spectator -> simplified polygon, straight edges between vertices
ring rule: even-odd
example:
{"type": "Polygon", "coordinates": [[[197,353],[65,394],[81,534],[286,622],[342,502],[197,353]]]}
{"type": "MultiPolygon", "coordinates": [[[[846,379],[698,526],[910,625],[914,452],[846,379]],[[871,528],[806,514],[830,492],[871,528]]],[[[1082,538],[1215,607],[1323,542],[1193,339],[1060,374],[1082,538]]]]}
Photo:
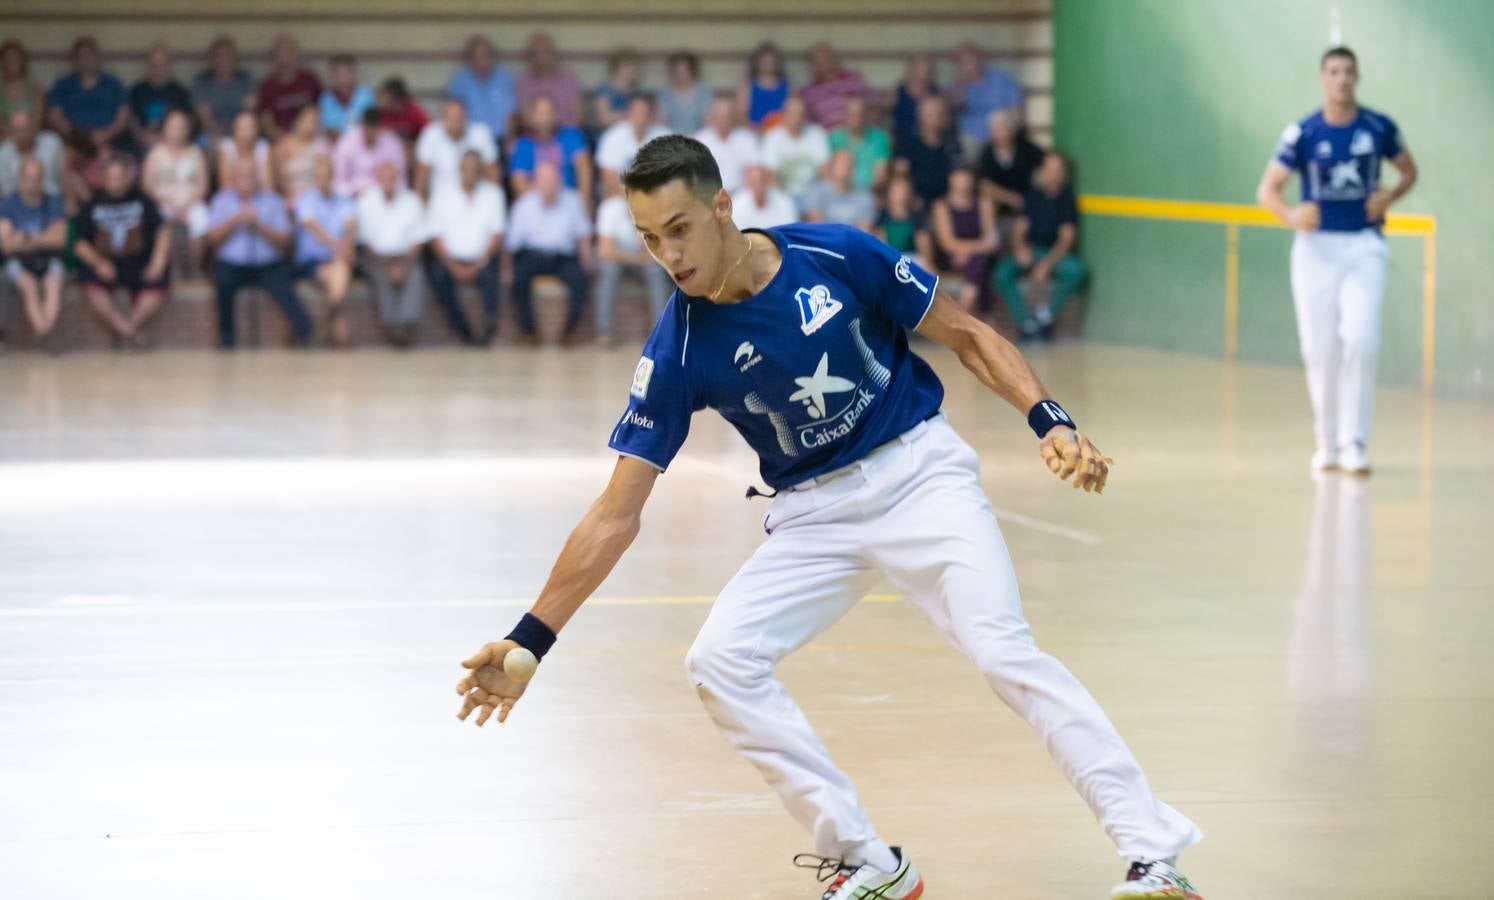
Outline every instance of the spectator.
{"type": "Polygon", "coordinates": [[[1048,341],[1054,337],[1053,324],[1064,303],[1079,290],[1087,276],[1087,267],[1076,253],[1078,216],[1075,196],[1069,184],[1069,163],[1061,153],[1048,152],[1033,177],[1033,185],[1024,196],[1023,205],[1012,232],[1012,253],[997,266],[996,283],[1024,337],[1029,338],[1040,335],[1048,341]],[[1047,297],[1029,304],[1022,294],[1021,279],[1025,274],[1030,290],[1047,297]]]}
{"type": "Polygon", "coordinates": [[[0,198],[19,190],[19,170],[25,158],[34,157],[42,163],[44,170],[44,192],[48,194],[60,194],[64,155],[63,141],[54,132],[38,130],[39,119],[36,112],[17,108],[8,117],[8,137],[0,146],[0,198]]]}
{"type": "Polygon", "coordinates": [[[233,181],[232,170],[240,159],[252,159],[256,167],[256,183],[262,185],[269,185],[273,183],[269,142],[260,136],[258,118],[253,111],[245,110],[238,113],[232,121],[230,135],[218,143],[216,168],[218,184],[226,186],[233,181]]]}
{"type": "Polygon", "coordinates": [[[327,87],[321,93],[318,105],[322,128],[326,130],[329,139],[334,140],[360,121],[365,110],[373,107],[375,98],[369,86],[359,84],[356,58],[349,54],[337,54],[332,57],[329,63],[327,87]]]}
{"type": "Polygon", "coordinates": [[[762,140],[762,162],[775,173],[779,184],[800,207],[804,196],[816,178],[819,170],[829,159],[829,146],[825,131],[818,125],[808,122],[805,103],[801,97],[791,96],[785,103],[781,124],[769,130],[762,140]]]}
{"type": "MultiPolygon", "coordinates": [[[[62,290],[65,273],[62,258],[66,241],[67,223],[61,195],[45,192],[45,167],[39,159],[28,157],[20,164],[19,189],[0,200],[0,250],[5,258],[4,273],[21,294],[26,317],[39,344],[54,352],[61,349],[52,335],[59,316],[62,290]]],[[[0,319],[0,331],[6,324],[0,319]]]]}
{"type": "Polygon", "coordinates": [[[761,133],[776,125],[781,119],[782,110],[790,91],[783,54],[773,42],[764,42],[757,47],[749,62],[747,76],[738,88],[738,109],[744,112],[751,126],[761,133]]]}
{"type": "Polygon", "coordinates": [[[867,123],[866,101],[862,96],[848,98],[845,109],[846,116],[844,125],[829,134],[829,146],[832,153],[842,150],[850,152],[854,160],[853,181],[856,190],[879,190],[884,180],[891,155],[891,140],[885,129],[867,123]]]}
{"type": "Polygon", "coordinates": [[[314,281],[323,291],[327,299],[329,334],[334,347],[351,346],[351,330],[346,317],[345,300],[351,281],[355,257],[356,222],[357,210],[351,198],[334,190],[332,165],[329,159],[321,158],[314,163],[314,186],[301,192],[294,202],[293,211],[296,228],[294,275],[296,279],[314,281]]]}
{"type": "Polygon", "coordinates": [[[736,191],[742,186],[745,167],[758,161],[759,153],[759,141],[755,132],[743,127],[736,127],[734,102],[726,97],[719,97],[713,101],[708,110],[706,126],[694,134],[695,139],[705,144],[718,164],[722,178],[722,187],[729,192],[736,191]]]}
{"type": "Polygon", "coordinates": [[[593,116],[597,134],[626,119],[627,109],[632,96],[640,90],[641,62],[633,50],[625,48],[610,54],[608,61],[608,78],[594,89],[593,116]]]}
{"type": "Polygon", "coordinates": [[[1011,110],[998,110],[991,113],[988,118],[990,141],[983,146],[978,157],[977,170],[983,194],[998,202],[998,218],[1021,211],[1024,194],[1030,189],[1032,176],[1044,157],[1044,151],[1023,134],[1011,110]]]}
{"type": "Polygon", "coordinates": [[[811,71],[811,83],[802,90],[810,121],[827,130],[836,128],[845,123],[846,105],[850,98],[867,96],[869,89],[861,73],[843,68],[834,50],[827,43],[821,42],[810,47],[808,54],[811,71]]]}
{"type": "Polygon", "coordinates": [[[569,295],[569,308],[565,329],[565,343],[574,343],[587,291],[586,267],[589,262],[591,227],[581,197],[573,190],[564,188],[557,167],[547,163],[535,168],[534,189],[519,198],[513,208],[505,241],[506,249],[513,254],[513,295],[524,343],[532,346],[538,341],[531,297],[532,281],[540,275],[556,275],[566,285],[569,295]]]}
{"type": "Polygon", "coordinates": [[[672,290],[667,274],[643,247],[624,196],[618,195],[606,198],[599,207],[596,226],[597,242],[597,278],[595,299],[596,332],[603,347],[613,344],[613,314],[617,287],[622,274],[635,273],[641,275],[652,321],[659,319],[672,290]]]}
{"type": "Polygon", "coordinates": [[[920,209],[926,211],[931,209],[933,202],[947,192],[949,174],[959,161],[959,145],[954,133],[948,128],[947,111],[945,101],[935,94],[926,97],[919,103],[918,132],[895,149],[896,168],[912,178],[920,209]]]}
{"type": "Polygon", "coordinates": [[[607,129],[599,139],[596,154],[596,163],[601,171],[604,195],[610,196],[622,193],[620,175],[629,166],[642,145],[655,138],[669,133],[664,127],[654,122],[655,105],[652,95],[640,92],[630,98],[626,118],[607,129]]]}
{"type": "Polygon", "coordinates": [[[381,84],[375,101],[380,115],[380,125],[388,129],[407,145],[413,145],[430,122],[430,118],[416,100],[411,96],[403,79],[391,77],[381,84]]]}
{"type": "Polygon", "coordinates": [[[415,150],[416,169],[415,189],[423,198],[458,182],[461,157],[469,150],[477,152],[483,161],[487,178],[497,182],[497,148],[491,131],[484,124],[468,122],[465,106],[458,99],[448,98],[443,102],[440,122],[432,122],[421,131],[415,150]]]}
{"type": "Polygon", "coordinates": [[[185,110],[173,109],[168,113],[160,140],[148,154],[143,165],[142,184],[144,191],[156,205],[163,219],[172,230],[172,243],[179,273],[184,269],[194,274],[201,255],[201,238],[206,234],[208,214],[205,202],[209,187],[209,174],[207,161],[201,149],[190,141],[190,118],[185,110]]]}
{"type": "Polygon", "coordinates": [[[932,269],[932,245],[930,237],[925,227],[924,218],[916,209],[916,198],[911,180],[905,175],[895,175],[890,178],[887,185],[885,206],[877,215],[875,235],[894,249],[909,257],[926,269],[932,269]]]}
{"type": "Polygon", "coordinates": [[[271,71],[261,83],[258,92],[258,105],[261,129],[270,141],[276,142],[293,127],[296,118],[302,109],[316,105],[322,92],[322,84],[315,74],[302,66],[299,43],[290,34],[282,32],[273,39],[270,50],[271,71]]]}
{"type": "Polygon", "coordinates": [[[148,346],[143,326],[160,310],[167,286],[171,235],[153,202],[133,184],[134,176],[129,159],[117,156],[106,164],[102,189],[81,209],[74,226],[74,252],[80,264],[79,279],[93,312],[108,326],[116,342],[137,350],[148,346]],[[116,306],[114,293],[122,287],[131,295],[133,309],[127,316],[116,306]]]}
{"type": "Polygon", "coordinates": [[[427,221],[419,196],[407,187],[394,164],[385,162],[376,171],[377,184],[361,193],[357,202],[357,233],[362,246],[360,269],[365,273],[378,310],[385,335],[391,344],[403,348],[412,345],[422,308],[424,279],[419,274],[420,251],[426,240],[427,221]]]}
{"type": "Polygon", "coordinates": [[[539,31],[531,35],[526,46],[526,72],[520,77],[517,87],[517,100],[520,108],[527,110],[534,98],[542,94],[550,96],[555,105],[557,121],[561,127],[575,127],[581,124],[580,98],[583,89],[581,83],[571,71],[558,63],[553,41],[547,32],[539,31]]]}
{"type": "Polygon", "coordinates": [[[214,277],[218,319],[218,348],[231,349],[236,345],[234,300],[243,287],[254,284],[265,290],[282,311],[291,326],[293,346],[308,346],[311,335],[311,322],[304,307],[296,295],[291,267],[286,259],[294,240],[290,218],[283,199],[260,184],[257,165],[249,158],[240,158],[233,164],[227,184],[212,199],[207,242],[215,251],[214,277]]]}
{"type": "Polygon", "coordinates": [[[45,120],[45,95],[39,83],[31,78],[29,67],[29,54],[24,45],[12,38],[0,43],[0,123],[8,123],[15,112],[27,112],[38,125],[45,120]]]}
{"type": "Polygon", "coordinates": [[[80,37],[74,43],[71,50],[72,73],[58,78],[47,95],[48,122],[53,130],[65,137],[76,132],[89,134],[96,146],[118,141],[126,148],[129,142],[127,131],[129,120],[126,91],[121,82],[112,75],[102,71],[98,44],[93,37],[80,37]]]}
{"type": "Polygon", "coordinates": [[[524,132],[514,144],[509,175],[513,190],[520,195],[528,191],[537,165],[544,163],[555,165],[560,172],[565,187],[576,189],[589,206],[593,179],[592,164],[585,137],[579,128],[567,126],[557,128],[556,107],[549,95],[537,94],[526,105],[524,120],[524,132]]]}
{"type": "Polygon", "coordinates": [[[961,166],[950,173],[947,194],[934,202],[930,216],[934,233],[936,267],[946,279],[959,304],[969,313],[984,307],[982,301],[987,295],[991,269],[999,243],[993,202],[978,193],[973,172],[961,166]]]}
{"type": "Polygon", "coordinates": [[[491,342],[497,331],[499,300],[500,255],[507,205],[503,190],[493,182],[484,180],[482,159],[475,152],[467,151],[461,158],[458,183],[434,194],[429,208],[427,233],[431,239],[426,272],[431,286],[446,315],[451,328],[468,346],[482,346],[491,342]],[[473,329],[462,309],[458,296],[459,286],[475,285],[481,297],[484,320],[480,330],[473,329]]]}
{"type": "Polygon", "coordinates": [[[906,62],[903,80],[898,84],[892,99],[893,133],[894,147],[916,138],[918,131],[918,108],[925,97],[940,95],[940,90],[933,80],[933,60],[927,53],[914,53],[909,56],[906,62]]]}
{"type": "Polygon", "coordinates": [[[744,173],[744,186],[732,194],[733,219],[739,229],[765,229],[799,221],[798,212],[793,200],[785,193],[772,185],[771,174],[763,165],[755,164],[747,167],[744,173]]]}
{"type": "Polygon", "coordinates": [[[854,159],[850,151],[841,150],[834,153],[826,166],[825,176],[810,188],[804,204],[805,220],[812,222],[827,222],[851,225],[867,232],[873,231],[876,215],[876,201],[869,190],[856,189],[854,185],[854,159]]]}
{"type": "Polygon", "coordinates": [[[130,126],[137,147],[147,152],[160,138],[167,114],[172,111],[182,111],[190,116],[192,109],[191,97],[186,88],[174,78],[170,50],[164,43],[158,42],[150,47],[146,59],[145,77],[131,88],[129,95],[129,105],[131,116],[130,126]]]}
{"type": "Polygon", "coordinates": [[[708,109],[714,98],[713,92],[699,82],[700,64],[698,56],[690,52],[680,51],[671,55],[667,62],[668,86],[659,94],[658,101],[660,121],[670,133],[693,134],[703,127],[708,109]]]}
{"type": "Polygon", "coordinates": [[[464,104],[472,121],[486,126],[498,141],[510,134],[510,123],[517,109],[515,82],[510,73],[497,65],[497,52],[491,41],[482,36],[473,36],[468,40],[464,53],[465,65],[454,73],[446,87],[446,94],[459,100],[464,104]]]}
{"type": "Polygon", "coordinates": [[[314,185],[316,164],[322,160],[330,160],[331,148],[321,125],[320,114],[315,104],[301,108],[296,117],[292,130],[282,136],[274,145],[271,156],[274,187],[289,203],[293,203],[301,192],[314,185]]]}
{"type": "Polygon", "coordinates": [[[381,114],[375,109],[364,110],[361,123],[355,125],[339,138],[333,150],[334,186],[336,192],[354,199],[377,182],[376,173],[379,167],[386,162],[396,166],[401,184],[407,182],[407,169],[405,152],[400,140],[393,132],[381,125],[381,114]]]}
{"type": "Polygon", "coordinates": [[[117,156],[111,144],[96,145],[92,133],[74,131],[66,142],[61,180],[65,205],[71,215],[75,215],[79,209],[93,199],[95,193],[103,189],[107,165],[117,156]]]}
{"type": "Polygon", "coordinates": [[[209,47],[206,68],[195,77],[192,86],[192,98],[199,128],[207,149],[211,152],[223,139],[231,136],[234,120],[242,111],[252,111],[257,99],[254,81],[247,71],[240,67],[237,45],[231,37],[218,36],[209,47]]]}
{"type": "Polygon", "coordinates": [[[990,113],[1007,110],[1020,124],[1023,101],[1023,91],[1017,81],[1006,71],[993,64],[985,64],[981,52],[975,43],[967,41],[955,50],[956,76],[951,92],[959,108],[958,130],[967,158],[974,158],[980,144],[987,139],[990,113]]]}

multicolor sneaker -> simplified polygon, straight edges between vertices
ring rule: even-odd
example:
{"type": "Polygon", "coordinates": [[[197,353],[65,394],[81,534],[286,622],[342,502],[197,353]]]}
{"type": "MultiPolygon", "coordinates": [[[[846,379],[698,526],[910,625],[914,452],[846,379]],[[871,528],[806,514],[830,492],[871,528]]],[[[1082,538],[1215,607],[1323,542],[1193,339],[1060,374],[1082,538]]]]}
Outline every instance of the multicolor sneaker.
{"type": "Polygon", "coordinates": [[[869,864],[851,865],[841,860],[810,854],[798,854],[793,861],[795,866],[816,870],[819,882],[831,881],[820,900],[914,900],[923,894],[924,884],[917,870],[899,847],[890,848],[900,865],[894,873],[886,873],[869,864]]]}
{"type": "Polygon", "coordinates": [[[1132,863],[1125,883],[1113,889],[1111,895],[1112,900],[1203,900],[1202,896],[1196,891],[1186,877],[1167,862],[1159,860],[1141,860],[1132,863]]]}

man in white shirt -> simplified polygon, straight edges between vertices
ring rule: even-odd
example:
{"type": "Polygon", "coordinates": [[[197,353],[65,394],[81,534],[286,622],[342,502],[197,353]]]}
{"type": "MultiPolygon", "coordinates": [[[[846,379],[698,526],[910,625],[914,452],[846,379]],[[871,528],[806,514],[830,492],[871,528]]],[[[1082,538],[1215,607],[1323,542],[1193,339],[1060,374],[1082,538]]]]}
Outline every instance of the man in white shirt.
{"type": "Polygon", "coordinates": [[[53,132],[40,130],[36,116],[28,110],[17,110],[11,113],[7,140],[0,144],[0,198],[19,191],[19,176],[22,162],[30,156],[42,161],[44,174],[43,189],[45,194],[61,194],[61,176],[64,159],[64,148],[62,139],[53,132]]]}
{"type": "Polygon", "coordinates": [[[625,118],[609,127],[600,135],[595,156],[596,165],[601,170],[604,196],[621,195],[620,175],[626,169],[641,146],[656,137],[666,134],[668,130],[655,122],[655,104],[652,95],[644,92],[637,92],[630,96],[625,118]]]}
{"type": "Polygon", "coordinates": [[[764,229],[799,221],[798,212],[793,200],[782,191],[771,185],[771,177],[763,165],[748,165],[744,173],[744,186],[732,194],[733,220],[740,229],[764,229]]]}
{"type": "Polygon", "coordinates": [[[723,188],[730,193],[742,188],[746,166],[757,163],[760,151],[757,135],[747,128],[734,127],[735,106],[732,100],[719,96],[711,104],[707,113],[705,126],[694,135],[695,139],[706,145],[717,162],[721,175],[723,188]]]}
{"type": "Polygon", "coordinates": [[[440,119],[425,126],[416,142],[415,153],[416,164],[415,191],[427,200],[435,191],[458,184],[462,156],[469,150],[478,153],[484,165],[486,177],[494,182],[498,180],[497,147],[491,131],[485,124],[469,122],[465,106],[461,100],[448,98],[443,103],[440,119]]]}
{"type": "Polygon", "coordinates": [[[557,276],[568,288],[569,308],[565,331],[565,342],[573,345],[587,290],[586,268],[590,262],[590,239],[592,228],[584,204],[575,190],[563,188],[559,172],[553,164],[543,163],[536,167],[534,187],[517,201],[512,209],[505,244],[507,250],[513,254],[513,297],[518,315],[524,343],[532,346],[538,343],[531,296],[532,281],[539,275],[557,276]]]}
{"type": "Polygon", "coordinates": [[[817,178],[820,169],[830,158],[828,137],[820,126],[808,121],[804,101],[799,96],[790,96],[784,105],[782,123],[766,132],[762,142],[762,162],[776,174],[778,183],[796,202],[801,204],[807,191],[817,178]]]}
{"type": "Polygon", "coordinates": [[[384,163],[377,170],[377,184],[362,193],[357,201],[357,233],[363,248],[360,265],[369,282],[388,340],[398,348],[412,345],[423,301],[423,280],[418,273],[421,248],[426,240],[426,217],[419,196],[404,186],[397,167],[391,163],[384,163]]]}
{"type": "Polygon", "coordinates": [[[482,160],[475,151],[467,151],[460,160],[459,185],[435,192],[428,210],[428,232],[431,242],[427,266],[427,276],[454,332],[469,346],[486,346],[496,334],[499,299],[499,259],[506,219],[506,198],[502,189],[492,182],[482,179],[482,160]],[[459,301],[458,288],[464,285],[475,285],[481,297],[484,321],[480,330],[473,331],[459,301]]]}
{"type": "Polygon", "coordinates": [[[596,225],[597,243],[596,326],[599,341],[606,347],[613,343],[612,331],[615,294],[621,276],[626,272],[642,275],[652,321],[658,321],[672,289],[666,272],[643,247],[624,196],[619,195],[607,198],[599,208],[596,225]]]}
{"type": "Polygon", "coordinates": [[[870,190],[858,189],[854,186],[854,158],[848,149],[835,152],[825,167],[824,177],[817,181],[807,193],[803,209],[806,222],[828,222],[850,225],[868,232],[872,231],[876,217],[876,202],[870,190]]]}

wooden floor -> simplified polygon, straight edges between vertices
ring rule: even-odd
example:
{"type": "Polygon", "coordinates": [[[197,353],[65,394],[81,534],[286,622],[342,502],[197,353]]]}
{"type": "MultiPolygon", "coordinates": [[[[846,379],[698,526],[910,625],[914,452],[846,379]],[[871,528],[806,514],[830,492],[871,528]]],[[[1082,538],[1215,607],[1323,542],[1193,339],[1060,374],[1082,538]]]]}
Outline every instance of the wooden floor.
{"type": "MultiPolygon", "coordinates": [[[[506,728],[481,730],[456,722],[458,659],[506,629],[540,586],[561,541],[613,465],[604,442],[623,405],[636,351],[501,350],[489,352],[0,357],[0,898],[39,898],[806,898],[819,896],[812,875],[788,865],[808,841],[712,729],[682,673],[682,656],[717,590],[760,540],[761,501],[743,501],[755,461],[720,421],[702,413],[681,459],[660,483],[637,545],[565,635],[506,728]]],[[[1160,794],[1195,819],[1209,836],[1182,863],[1209,899],[1494,898],[1494,453],[1494,410],[1382,392],[1371,480],[1309,477],[1310,427],[1299,373],[1077,343],[1033,354],[1044,380],[1117,464],[1105,497],[1076,495],[1041,468],[1025,424],[939,354],[952,422],[980,450],[1038,640],[1080,674],[1126,735],[1160,794]]],[[[934,898],[1102,898],[1123,869],[1111,846],[1028,731],[906,604],[878,593],[781,669],[888,839],[910,848],[934,898]]]]}

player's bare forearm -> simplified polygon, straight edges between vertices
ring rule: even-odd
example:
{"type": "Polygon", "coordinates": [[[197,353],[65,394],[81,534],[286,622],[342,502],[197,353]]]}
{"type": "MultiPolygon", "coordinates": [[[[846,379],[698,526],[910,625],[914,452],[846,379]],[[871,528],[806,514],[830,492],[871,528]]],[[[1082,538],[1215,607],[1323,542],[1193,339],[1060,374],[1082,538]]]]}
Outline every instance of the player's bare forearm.
{"type": "Polygon", "coordinates": [[[1391,161],[1399,176],[1397,184],[1390,192],[1388,203],[1394,203],[1407,194],[1416,183],[1418,176],[1418,170],[1415,162],[1409,150],[1403,150],[1401,154],[1391,161]]]}
{"type": "Polygon", "coordinates": [[[988,325],[966,312],[947,294],[940,291],[917,331],[954,351],[960,360],[985,386],[1004,399],[1025,416],[1036,403],[1048,398],[1047,392],[1019,350],[988,325]]]}
{"type": "Polygon", "coordinates": [[[1273,159],[1263,174],[1256,192],[1257,203],[1269,211],[1285,224],[1292,225],[1291,209],[1284,196],[1284,188],[1291,175],[1291,170],[1273,159]]]}

